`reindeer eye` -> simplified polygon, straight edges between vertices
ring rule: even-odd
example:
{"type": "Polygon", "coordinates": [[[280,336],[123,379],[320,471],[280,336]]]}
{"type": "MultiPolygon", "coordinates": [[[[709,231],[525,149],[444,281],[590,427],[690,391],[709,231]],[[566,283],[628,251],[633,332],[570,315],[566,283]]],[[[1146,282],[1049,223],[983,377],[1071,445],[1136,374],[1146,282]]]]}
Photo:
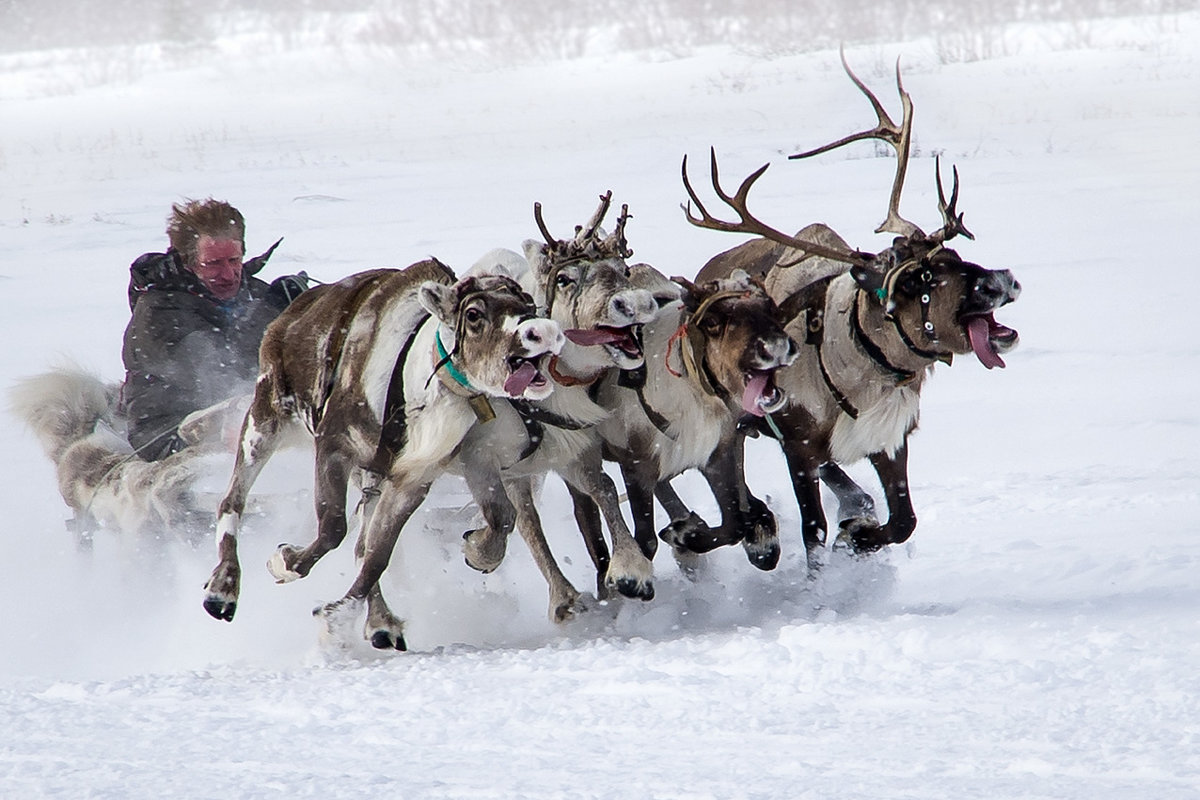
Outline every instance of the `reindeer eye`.
{"type": "Polygon", "coordinates": [[[574,283],[574,278],[560,272],[556,279],[556,285],[560,288],[568,287],[574,283]]]}
{"type": "Polygon", "coordinates": [[[464,318],[467,323],[472,324],[477,324],[483,319],[483,315],[482,311],[475,307],[469,307],[464,313],[464,318]]]}
{"type": "Polygon", "coordinates": [[[713,316],[705,315],[699,322],[700,329],[705,333],[710,335],[718,333],[722,329],[725,321],[713,316]]]}

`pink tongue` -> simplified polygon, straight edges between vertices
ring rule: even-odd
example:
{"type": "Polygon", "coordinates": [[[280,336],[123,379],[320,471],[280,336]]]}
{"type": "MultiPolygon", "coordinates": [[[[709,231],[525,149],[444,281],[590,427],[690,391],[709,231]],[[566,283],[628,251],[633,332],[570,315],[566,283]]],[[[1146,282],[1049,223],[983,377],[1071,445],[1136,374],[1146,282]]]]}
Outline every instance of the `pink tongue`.
{"type": "Polygon", "coordinates": [[[609,330],[597,329],[568,329],[563,332],[567,339],[576,344],[587,346],[614,343],[623,341],[628,337],[623,333],[609,330]]]}
{"type": "Polygon", "coordinates": [[[538,374],[537,368],[530,361],[524,361],[521,366],[508,377],[504,384],[504,389],[507,394],[512,397],[520,397],[538,374]]]}
{"type": "Polygon", "coordinates": [[[990,323],[986,317],[973,317],[968,322],[966,327],[971,345],[980,362],[988,369],[996,367],[1005,367],[1005,363],[992,346],[990,340],[990,323]]]}
{"type": "Polygon", "coordinates": [[[747,412],[759,416],[764,416],[764,412],[758,401],[763,395],[769,378],[766,374],[756,373],[747,381],[742,400],[742,407],[747,412]]]}

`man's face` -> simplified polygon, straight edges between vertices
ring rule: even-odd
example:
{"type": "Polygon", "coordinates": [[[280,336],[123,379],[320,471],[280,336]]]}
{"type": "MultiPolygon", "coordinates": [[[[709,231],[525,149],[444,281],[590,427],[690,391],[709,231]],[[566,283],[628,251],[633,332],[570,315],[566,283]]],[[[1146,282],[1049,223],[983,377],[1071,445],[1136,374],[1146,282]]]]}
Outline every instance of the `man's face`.
{"type": "Polygon", "coordinates": [[[228,300],[236,296],[241,286],[243,249],[240,241],[229,239],[217,239],[207,236],[201,236],[198,242],[196,262],[191,268],[208,290],[220,300],[228,300]]]}

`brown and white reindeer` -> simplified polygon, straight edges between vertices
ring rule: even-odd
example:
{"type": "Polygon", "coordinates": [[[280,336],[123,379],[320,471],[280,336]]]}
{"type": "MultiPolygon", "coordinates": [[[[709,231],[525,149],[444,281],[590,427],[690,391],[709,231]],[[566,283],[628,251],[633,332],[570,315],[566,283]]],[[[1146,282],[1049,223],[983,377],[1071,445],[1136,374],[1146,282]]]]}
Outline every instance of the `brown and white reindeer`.
{"type": "Polygon", "coordinates": [[[207,583],[204,607],[216,619],[233,620],[241,584],[236,541],[247,494],[286,426],[304,425],[315,439],[317,536],[306,548],[282,544],[267,566],[279,582],[305,577],[323,555],[339,545],[347,533],[346,504],[348,483],[354,470],[362,470],[370,504],[356,551],[361,569],[344,597],[315,611],[331,625],[359,612],[365,600],[372,597],[364,635],[377,646],[404,649],[403,624],[384,604],[378,583],[405,523],[424,500],[431,484],[450,462],[472,425],[493,415],[492,398],[544,399],[554,388],[547,375],[548,359],[562,348],[563,338],[559,325],[538,316],[532,299],[509,276],[480,274],[456,280],[449,268],[433,259],[399,270],[372,270],[306,292],[269,326],[260,351],[260,377],[243,428],[229,489],[219,507],[216,532],[220,560],[207,583]]]}
{"type": "MultiPolygon", "coordinates": [[[[843,510],[840,537],[858,551],[871,551],[909,539],[917,523],[909,492],[907,442],[918,421],[920,391],[927,375],[938,361],[949,363],[955,354],[973,353],[986,368],[1005,366],[1000,355],[1017,345],[1017,332],[996,322],[993,312],[1017,298],[1021,288],[1009,270],[990,270],[963,259],[945,243],[959,234],[972,239],[957,211],[958,174],[947,202],[938,168],[936,175],[942,226],[929,235],[900,216],[898,206],[908,162],[913,106],[896,69],[896,83],[904,109],[901,124],[895,124],[877,99],[850,69],[843,54],[845,72],[870,101],[878,118],[877,126],[791,158],[805,158],[862,139],[880,139],[895,148],[898,160],[886,219],[877,231],[897,234],[891,246],[876,254],[853,250],[829,227],[816,223],[791,236],[760,222],[747,209],[748,193],[767,165],[748,176],[733,196],[721,189],[714,150],[711,157],[711,179],[716,194],[739,215],[736,221],[719,220],[706,210],[688,181],[686,156],[682,168],[684,184],[698,214],[685,205],[688,221],[705,228],[764,236],[715,256],[699,273],[698,280],[715,278],[742,269],[763,277],[768,290],[790,320],[787,330],[803,345],[795,363],[780,373],[780,384],[789,400],[761,430],[780,439],[803,520],[803,537],[811,568],[817,566],[816,553],[825,543],[827,525],[819,494],[819,476],[848,498],[851,512],[843,510]],[[874,519],[873,505],[837,466],[869,458],[882,484],[889,511],[885,524],[874,519]]],[[[684,535],[678,543],[697,552],[730,542],[684,535]]]]}
{"type": "MultiPolygon", "coordinates": [[[[624,206],[613,233],[605,236],[600,227],[612,201],[608,191],[587,224],[577,227],[574,238],[561,241],[549,233],[536,203],[533,211],[544,241],[526,240],[524,258],[511,251],[497,250],[485,255],[475,267],[501,265],[518,274],[544,313],[562,327],[567,341],[548,366],[557,386],[549,397],[535,401],[512,400],[496,404],[497,420],[476,426],[468,434],[457,460],[488,525],[463,535],[466,563],[486,573],[496,568],[505,556],[507,538],[515,523],[525,537],[544,541],[544,532],[533,501],[534,483],[550,470],[560,474],[572,493],[596,498],[613,541],[613,554],[599,574],[598,590],[648,600],[653,597],[652,549],[647,553],[633,538],[622,515],[616,486],[602,469],[601,441],[595,426],[609,413],[590,398],[590,389],[608,373],[637,370],[643,366],[642,326],[653,319],[658,307],[652,293],[632,285],[626,260],[631,254],[624,235],[629,210],[624,206]]],[[[558,572],[551,581],[551,619],[561,622],[571,616],[579,594],[558,572]]]]}
{"type": "MultiPolygon", "coordinates": [[[[646,370],[633,381],[628,375],[610,376],[600,385],[596,400],[613,414],[599,425],[607,458],[617,463],[622,472],[639,541],[655,538],[654,501],[656,496],[672,520],[658,535],[673,546],[677,539],[742,541],[752,562],[765,570],[775,566],[779,553],[774,517],[764,503],[749,492],[742,477],[739,420],[748,415],[755,418],[779,409],[785,398],[776,385],[776,371],[795,360],[796,347],[784,330],[779,310],[759,282],[740,270],[726,277],[694,284],[682,278],[667,279],[646,265],[634,267],[634,281],[651,288],[665,305],[656,318],[644,328],[646,370]],[[680,500],[669,480],[689,469],[701,469],[723,514],[720,526],[712,528],[680,500]]],[[[576,512],[582,521],[590,516],[588,498],[576,496],[576,512]]]]}

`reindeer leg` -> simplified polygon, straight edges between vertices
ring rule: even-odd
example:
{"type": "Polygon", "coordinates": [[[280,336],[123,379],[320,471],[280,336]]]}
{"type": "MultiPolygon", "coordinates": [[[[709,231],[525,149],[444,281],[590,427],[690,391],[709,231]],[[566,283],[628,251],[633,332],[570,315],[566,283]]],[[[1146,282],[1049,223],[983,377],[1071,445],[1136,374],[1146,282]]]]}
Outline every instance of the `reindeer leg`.
{"type": "Polygon", "coordinates": [[[316,441],[316,458],[317,470],[315,503],[318,522],[318,533],[316,539],[304,548],[282,543],[268,562],[266,567],[278,583],[286,583],[306,576],[323,556],[341,544],[347,533],[346,500],[351,468],[348,458],[339,449],[335,437],[318,434],[316,441]]]}
{"type": "Polygon", "coordinates": [[[577,490],[594,498],[607,525],[612,539],[612,556],[605,578],[606,585],[627,597],[649,600],[654,596],[653,567],[630,532],[621,513],[616,486],[602,468],[598,445],[582,454],[563,475],[564,479],[577,490]]]}
{"type": "Polygon", "coordinates": [[[820,496],[819,471],[822,459],[816,449],[807,442],[789,426],[784,428],[785,435],[782,445],[790,476],[802,519],[802,531],[809,571],[812,575],[821,567],[817,554],[824,546],[826,539],[827,523],[820,496]]]}
{"type": "Polygon", "coordinates": [[[657,464],[647,459],[642,459],[633,464],[619,462],[634,523],[634,537],[647,559],[653,559],[657,549],[658,541],[654,527],[654,493],[659,472],[657,464]]]}
{"type": "Polygon", "coordinates": [[[740,541],[751,564],[764,571],[773,570],[778,564],[781,550],[774,515],[763,501],[751,494],[745,481],[744,460],[744,436],[736,433],[723,438],[702,470],[723,512],[722,527],[718,532],[725,540],[740,541]]]}
{"type": "Polygon", "coordinates": [[[431,480],[419,481],[391,478],[383,484],[377,507],[371,516],[362,539],[362,554],[359,573],[347,592],[341,599],[317,608],[313,613],[331,629],[362,607],[364,603],[371,601],[363,635],[378,649],[407,650],[403,634],[403,622],[387,608],[378,584],[387,567],[403,527],[428,494],[431,480]]]}
{"type": "Polygon", "coordinates": [[[722,524],[716,528],[709,527],[698,515],[685,509],[687,516],[680,515],[659,535],[680,549],[694,553],[705,553],[717,548],[742,542],[751,563],[763,570],[773,570],[779,561],[780,551],[774,515],[764,503],[750,493],[745,483],[742,439],[739,434],[723,437],[702,470],[722,513],[722,524]]]}
{"type": "Polygon", "coordinates": [[[561,571],[549,548],[533,498],[531,479],[526,477],[505,481],[505,487],[515,506],[517,518],[517,527],[530,550],[535,562],[549,586],[549,615],[552,622],[561,623],[571,619],[578,609],[579,594],[561,571]]]}
{"type": "Polygon", "coordinates": [[[849,536],[856,552],[873,552],[889,544],[906,542],[915,529],[916,519],[910,496],[907,463],[907,439],[891,457],[885,453],[873,453],[869,458],[879,477],[884,490],[889,512],[888,520],[884,525],[856,530],[849,536]]]}
{"type": "Polygon", "coordinates": [[[486,574],[495,570],[505,558],[508,538],[515,524],[517,513],[504,486],[501,476],[489,467],[466,465],[464,477],[476,502],[480,507],[486,523],[485,527],[465,532],[463,536],[464,560],[468,566],[486,574]]]}
{"type": "Polygon", "coordinates": [[[819,472],[821,480],[837,497],[839,506],[838,515],[839,531],[836,542],[847,542],[859,531],[868,531],[878,529],[879,525],[876,515],[874,499],[852,479],[835,462],[827,462],[820,467],[819,472]]]}
{"type": "Polygon", "coordinates": [[[216,529],[219,561],[205,585],[204,609],[217,620],[232,621],[235,613],[240,592],[241,569],[237,553],[237,539],[247,497],[256,478],[278,444],[278,436],[283,420],[272,402],[268,382],[261,382],[244,420],[229,489],[219,505],[216,529]]]}
{"type": "Polygon", "coordinates": [[[567,487],[573,502],[574,515],[590,557],[596,570],[597,599],[608,599],[608,591],[604,579],[611,561],[609,549],[602,533],[600,512],[596,502],[588,495],[584,494],[568,483],[567,487]]]}

